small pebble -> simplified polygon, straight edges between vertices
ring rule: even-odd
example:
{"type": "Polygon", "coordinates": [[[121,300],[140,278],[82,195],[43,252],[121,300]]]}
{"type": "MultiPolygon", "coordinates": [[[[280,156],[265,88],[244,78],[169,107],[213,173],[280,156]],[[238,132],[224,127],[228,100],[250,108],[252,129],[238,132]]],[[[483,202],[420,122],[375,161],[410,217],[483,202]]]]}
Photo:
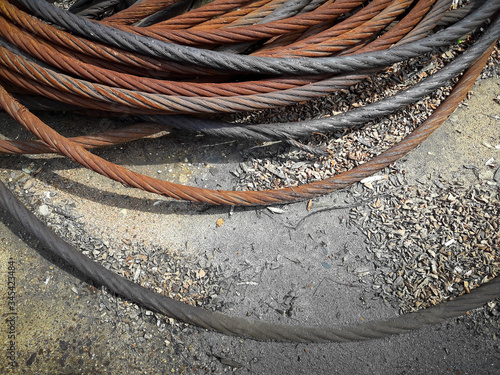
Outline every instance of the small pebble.
{"type": "Polygon", "coordinates": [[[44,204],[40,206],[38,210],[39,214],[43,216],[48,216],[51,212],[50,208],[45,204],[44,204]]]}

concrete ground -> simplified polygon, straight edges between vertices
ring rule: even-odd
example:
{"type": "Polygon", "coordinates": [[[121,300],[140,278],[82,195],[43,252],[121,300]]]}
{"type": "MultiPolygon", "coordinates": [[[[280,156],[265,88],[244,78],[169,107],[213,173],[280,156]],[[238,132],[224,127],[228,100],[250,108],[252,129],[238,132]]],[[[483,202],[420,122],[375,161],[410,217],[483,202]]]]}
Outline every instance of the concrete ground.
{"type": "MultiPolygon", "coordinates": [[[[0,178],[16,190],[17,194],[68,240],[104,263],[123,254],[122,271],[148,286],[148,277],[155,281],[154,262],[159,259],[157,270],[175,259],[181,278],[199,285],[194,294],[209,294],[210,305],[230,314],[269,321],[300,324],[352,324],[396,316],[400,309],[379,297],[366,276],[375,270],[363,236],[348,220],[350,208],[357,203],[351,189],[314,199],[308,212],[306,202],[280,206],[274,212],[266,208],[235,209],[199,206],[171,201],[122,186],[59,157],[9,157],[1,157],[0,178]],[[322,208],[329,208],[311,217],[306,215],[322,208]]],[[[15,344],[18,367],[10,372],[6,346],[7,329],[2,328],[0,372],[42,374],[133,373],[156,374],[175,373],[306,374],[500,374],[500,330],[481,333],[481,321],[475,321],[474,316],[456,319],[409,334],[371,341],[342,344],[313,344],[265,343],[231,337],[175,323],[146,311],[93,285],[75,270],[55,259],[4,212],[0,210],[0,276],[1,314],[7,314],[7,264],[12,259],[15,265],[17,319],[15,344]]],[[[500,160],[500,104],[500,78],[478,81],[466,106],[461,106],[443,126],[425,142],[396,165],[397,172],[406,171],[405,184],[432,184],[434,175],[450,182],[458,177],[470,185],[493,180],[494,169],[485,165],[489,159],[500,160]],[[476,165],[474,171],[463,165],[476,165]]],[[[233,143],[196,141],[181,136],[143,141],[96,152],[116,163],[133,166],[134,170],[183,183],[231,190],[235,182],[230,173],[241,161],[240,150],[247,145],[233,143]]],[[[95,119],[78,120],[68,115],[56,117],[57,126],[73,126],[80,133],[87,133],[95,119]]],[[[19,135],[18,126],[2,114],[0,120],[9,136],[19,135]]]]}

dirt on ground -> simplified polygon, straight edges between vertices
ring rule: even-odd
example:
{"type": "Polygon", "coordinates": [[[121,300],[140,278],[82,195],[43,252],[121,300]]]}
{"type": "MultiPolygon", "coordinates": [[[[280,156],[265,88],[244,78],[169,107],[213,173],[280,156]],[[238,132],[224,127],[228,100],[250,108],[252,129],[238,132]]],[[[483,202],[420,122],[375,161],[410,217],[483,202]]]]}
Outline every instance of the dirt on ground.
{"type": "MultiPolygon", "coordinates": [[[[126,187],[57,156],[1,156],[0,179],[53,230],[92,259],[142,285],[181,301],[233,315],[282,323],[316,325],[354,324],[393,317],[403,312],[424,307],[430,296],[438,303],[473,288],[499,273],[498,225],[500,173],[500,78],[495,76],[477,82],[469,99],[425,142],[393,166],[380,173],[381,179],[363,183],[307,202],[264,208],[241,208],[213,207],[177,202],[126,187]],[[440,224],[425,237],[408,229],[376,224],[377,211],[406,204],[417,190],[415,212],[406,210],[405,221],[425,208],[440,224]],[[466,239],[453,235],[453,212],[446,213],[448,201],[468,214],[466,239]],[[443,265],[435,277],[454,275],[436,286],[436,292],[419,284],[431,274],[433,261],[443,265]],[[438,258],[433,246],[468,256],[438,258]],[[488,256],[483,256],[480,248],[468,249],[474,235],[482,236],[477,243],[488,248],[488,256]],[[438,220],[446,215],[451,218],[449,226],[438,220]],[[402,248],[406,248],[423,257],[409,256],[402,248]]],[[[231,337],[189,326],[146,310],[90,282],[76,270],[54,257],[5,212],[0,210],[0,312],[6,320],[9,316],[7,276],[15,276],[15,350],[9,352],[9,328],[2,324],[0,373],[67,374],[108,373],[181,374],[229,373],[258,374],[500,374],[500,308],[498,299],[460,318],[408,334],[364,342],[325,344],[268,343],[231,337]],[[10,371],[8,353],[14,353],[17,366],[10,371]]],[[[251,144],[196,138],[173,134],[97,151],[97,155],[140,172],[185,184],[218,189],[232,189],[240,181],[234,172],[246,161],[244,152],[251,144]]],[[[44,114],[39,116],[66,135],[87,134],[97,125],[101,128],[115,125],[110,121],[68,114],[44,114]]],[[[11,119],[1,113],[2,132],[5,137],[22,139],[27,137],[11,119]]]]}

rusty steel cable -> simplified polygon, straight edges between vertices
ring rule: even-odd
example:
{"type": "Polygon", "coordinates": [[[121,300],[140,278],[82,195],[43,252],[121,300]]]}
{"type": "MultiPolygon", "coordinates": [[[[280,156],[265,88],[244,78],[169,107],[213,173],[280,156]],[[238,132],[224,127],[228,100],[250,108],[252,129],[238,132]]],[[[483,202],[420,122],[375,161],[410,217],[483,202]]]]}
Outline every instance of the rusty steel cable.
{"type": "MultiPolygon", "coordinates": [[[[59,47],[72,49],[72,54],[87,56],[91,59],[90,63],[94,62],[95,64],[106,67],[113,63],[112,69],[128,69],[125,67],[133,67],[139,76],[143,68],[150,74],[160,74],[160,72],[170,72],[178,74],[190,74],[201,75],[211,73],[204,69],[191,66],[180,66],[175,63],[167,64],[163,61],[155,58],[132,54],[123,50],[117,50],[109,46],[82,39],[52,27],[43,23],[37,19],[29,16],[6,2],[0,2],[0,12],[13,23],[21,26],[38,37],[49,41],[56,44],[59,47]]],[[[437,19],[430,19],[429,22],[437,22],[437,19]]]]}
{"type": "MultiPolygon", "coordinates": [[[[169,129],[169,127],[158,123],[142,122],[133,125],[85,136],[72,137],[68,139],[87,149],[99,148],[126,143],[156,135],[169,129]]],[[[57,150],[49,147],[43,142],[39,140],[26,141],[14,140],[7,141],[5,140],[0,140],[0,153],[11,154],[34,154],[57,153],[57,150]]]]}
{"type": "MultiPolygon", "coordinates": [[[[447,319],[461,315],[467,311],[480,306],[498,296],[500,289],[500,278],[496,278],[468,294],[430,308],[383,321],[375,321],[349,326],[337,327],[325,326],[319,327],[295,325],[281,325],[231,316],[189,305],[156,293],[151,290],[134,283],[120,276],[91,260],[56,235],[51,231],[12,195],[4,185],[0,182],[0,205],[28,230],[40,240],[43,245],[88,277],[111,291],[127,298],[149,309],[184,322],[227,334],[260,340],[290,341],[297,342],[340,342],[366,340],[404,333],[432,324],[440,323],[447,319]]],[[[464,75],[443,104],[409,137],[422,140],[440,126],[466,96],[486,62],[494,46],[493,43],[464,75]]],[[[8,94],[1,88],[0,93],[9,101],[8,94]]],[[[26,112],[21,107],[20,112],[26,112]]]]}
{"type": "MultiPolygon", "coordinates": [[[[238,111],[274,107],[322,95],[353,84],[369,76],[370,70],[361,74],[346,74],[317,79],[321,73],[308,77],[284,77],[252,81],[203,83],[167,81],[117,73],[114,79],[118,86],[129,86],[128,90],[97,84],[57,72],[61,69],[77,75],[80,70],[87,70],[89,79],[100,74],[101,80],[111,83],[113,70],[95,69],[85,62],[75,63],[69,54],[58,54],[55,58],[47,57],[42,64],[37,59],[58,51],[50,43],[50,37],[58,36],[59,43],[64,40],[81,41],[81,38],[71,37],[49,26],[41,24],[5,2],[0,2],[2,12],[6,17],[2,34],[8,41],[4,41],[0,50],[5,69],[0,69],[0,76],[3,80],[45,97],[81,107],[121,113],[188,113],[197,114],[211,112],[238,111]],[[153,94],[145,91],[161,92],[171,85],[176,87],[169,94],[182,92],[188,96],[153,94]],[[35,56],[24,57],[8,44],[12,43],[35,56]],[[41,29],[46,41],[36,42],[41,29]],[[20,20],[19,24],[23,31],[7,21],[20,20]],[[34,53],[38,44],[41,50],[39,54],[34,53]]],[[[467,67],[484,46],[476,45],[470,51],[449,66],[417,86],[395,96],[338,116],[306,122],[243,126],[180,116],[152,116],[144,118],[175,128],[234,138],[251,138],[263,141],[280,140],[316,154],[320,152],[293,139],[314,132],[357,126],[374,117],[386,114],[421,98],[446,82],[467,67]]],[[[24,126],[31,120],[41,127],[27,127],[39,137],[43,132],[47,149],[56,150],[50,144],[50,134],[65,143],[64,150],[58,149],[61,153],[102,174],[126,184],[171,197],[215,204],[269,204],[306,199],[346,185],[344,174],[325,181],[292,189],[258,192],[216,192],[178,185],[137,174],[96,157],[73,142],[57,134],[50,133],[51,129],[31,114],[23,116],[24,126]]],[[[400,39],[409,32],[418,30],[420,26],[427,30],[431,20],[437,21],[442,16],[447,1],[439,0],[422,20],[423,15],[433,2],[426,0],[421,0],[393,27],[374,42],[379,44],[372,49],[380,49],[400,39]],[[418,23],[414,28],[407,26],[418,23]]],[[[483,4],[465,19],[442,32],[446,35],[454,27],[460,30],[468,30],[479,21],[478,15],[493,11],[491,5],[483,4]]],[[[22,107],[5,94],[5,105],[13,113],[22,107]]],[[[498,37],[498,30],[492,28],[488,35],[492,41],[498,37]]],[[[308,61],[335,61],[335,58],[319,59],[308,58],[308,61]]],[[[370,43],[359,48],[361,52],[370,47],[370,43]]],[[[434,43],[443,39],[432,36],[425,39],[434,38],[434,43]]],[[[373,169],[363,172],[369,174],[377,171],[373,169]]],[[[329,6],[327,2],[315,9],[329,6]]],[[[410,48],[416,45],[413,38],[410,48]]],[[[364,58],[371,54],[361,53],[364,58]]],[[[87,42],[75,44],[81,46],[87,42]]],[[[285,60],[270,58],[276,61],[285,60]]]]}
{"type": "MultiPolygon", "coordinates": [[[[216,45],[243,42],[255,41],[279,36],[298,31],[302,31],[323,21],[334,19],[339,16],[351,11],[362,4],[363,0],[338,0],[324,7],[320,7],[310,12],[296,16],[280,20],[262,23],[224,28],[201,27],[177,30],[162,30],[161,26],[154,26],[143,28],[117,25],[116,28],[120,30],[151,38],[185,45],[200,46],[216,45]]],[[[376,1],[388,1],[386,0],[373,0],[376,1]]]]}
{"type": "Polygon", "coordinates": [[[457,76],[465,69],[470,66],[473,62],[496,38],[492,35],[491,39],[485,39],[475,44],[470,50],[436,73],[413,86],[393,96],[385,98],[362,107],[354,108],[347,112],[319,119],[282,123],[241,125],[220,121],[199,119],[194,117],[180,116],[143,116],[145,120],[161,123],[175,128],[188,130],[194,132],[201,132],[215,136],[240,139],[254,139],[264,142],[269,142],[296,138],[317,132],[323,133],[343,129],[356,127],[380,117],[390,114],[412,103],[419,101],[439,88],[444,86],[453,78],[457,76]]]}
{"type": "MultiPolygon", "coordinates": [[[[292,79],[280,79],[236,82],[226,83],[214,83],[180,82],[168,80],[161,80],[122,73],[92,65],[75,58],[68,53],[61,53],[59,49],[35,38],[12,24],[6,22],[4,27],[0,32],[2,36],[15,45],[35,57],[57,68],[82,78],[112,86],[153,93],[160,93],[169,95],[200,96],[232,95],[241,94],[251,94],[276,91],[295,87],[316,81],[315,77],[307,77],[292,79]]],[[[382,44],[389,45],[395,42],[404,35],[404,32],[396,32],[397,26],[376,40],[376,46],[368,45],[372,50],[384,48],[382,44]]],[[[421,10],[418,6],[407,16],[415,20],[414,10],[418,11],[417,18],[421,10]]],[[[331,91],[338,89],[335,85],[331,85],[331,91]]],[[[427,2],[423,1],[422,5],[427,6],[427,2]]],[[[347,81],[350,85],[353,81],[347,81]]]]}
{"type": "MultiPolygon", "coordinates": [[[[148,191],[178,199],[186,199],[194,201],[215,204],[249,205],[256,204],[271,204],[281,202],[288,202],[306,199],[346,186],[378,171],[403,156],[422,141],[424,137],[416,135],[419,128],[403,141],[370,161],[351,170],[328,179],[296,187],[270,191],[216,191],[179,185],[145,176],[109,162],[92,154],[80,146],[76,145],[56,132],[41,121],[12,98],[3,88],[0,92],[0,97],[5,110],[20,123],[50,146],[75,161],[104,175],[114,179],[129,186],[138,187],[148,191]]],[[[500,20],[497,19],[488,32],[468,55],[476,58],[478,53],[484,52],[483,44],[490,44],[497,39],[500,31],[500,20]]]]}
{"type": "MultiPolygon", "coordinates": [[[[300,56],[316,57],[327,56],[340,52],[351,46],[359,45],[360,41],[368,40],[390,24],[396,17],[407,10],[408,6],[412,4],[412,1],[403,1],[395,3],[391,0],[382,0],[378,2],[374,1],[351,17],[322,32],[308,38],[303,39],[298,42],[289,44],[286,48],[280,47],[273,49],[266,49],[253,54],[257,56],[287,57],[300,56]]],[[[427,8],[424,13],[430,8],[425,5],[434,3],[434,0],[418,2],[427,8]]],[[[401,25],[407,24],[407,21],[397,23],[401,25]]]]}
{"type": "MultiPolygon", "coordinates": [[[[325,80],[295,88],[284,89],[279,92],[271,91],[262,95],[246,95],[241,97],[221,98],[215,97],[216,88],[207,96],[200,98],[188,98],[180,96],[149,95],[146,91],[156,91],[169,86],[170,82],[154,82],[150,80],[142,83],[143,92],[138,93],[111,87],[105,87],[85,81],[77,80],[37,65],[31,61],[27,61],[21,56],[17,56],[4,48],[0,48],[0,58],[5,67],[15,71],[19,75],[50,86],[67,94],[77,95],[92,100],[104,100],[105,103],[130,107],[132,113],[154,113],[160,111],[166,113],[212,113],[238,111],[247,111],[286,105],[323,95],[336,90],[343,87],[333,84],[332,80],[325,80]]],[[[120,77],[113,77],[112,74],[107,74],[107,82],[118,81],[120,77]]],[[[258,86],[259,82],[248,82],[247,87],[258,86]]],[[[70,66],[71,60],[66,60],[66,66],[70,66]]],[[[194,92],[197,84],[192,84],[194,92]]],[[[348,81],[340,82],[345,86],[348,81]]],[[[139,76],[137,80],[139,85],[141,80],[139,76]]],[[[224,85],[219,85],[222,90],[224,90],[224,85]]],[[[67,101],[70,97],[63,96],[67,101]]],[[[4,79],[10,79],[4,75],[4,79]]],[[[178,89],[184,89],[181,85],[178,89]]],[[[334,82],[339,80],[334,78],[334,82]]]]}

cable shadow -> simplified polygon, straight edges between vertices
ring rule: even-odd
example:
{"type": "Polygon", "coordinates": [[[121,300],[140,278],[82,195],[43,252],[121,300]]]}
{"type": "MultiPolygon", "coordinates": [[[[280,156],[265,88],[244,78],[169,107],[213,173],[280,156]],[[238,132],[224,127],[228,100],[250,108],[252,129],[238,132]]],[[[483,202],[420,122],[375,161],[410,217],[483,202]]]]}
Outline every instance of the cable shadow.
{"type": "MultiPolygon", "coordinates": [[[[235,164],[243,161],[242,154],[252,154],[253,150],[261,148],[258,142],[247,140],[237,140],[206,135],[202,135],[173,130],[169,134],[156,137],[150,137],[112,146],[90,150],[93,154],[117,164],[132,164],[136,166],[184,163],[235,164]]],[[[55,130],[66,137],[72,137],[95,133],[97,129],[101,132],[122,128],[138,122],[130,119],[120,118],[87,119],[83,120],[81,116],[59,114],[55,113],[52,117],[46,117],[45,113],[43,118],[55,130]]],[[[5,114],[0,114],[0,120],[2,126],[0,135],[7,139],[28,140],[37,138],[30,133],[5,114]]],[[[279,143],[265,148],[269,155],[276,155],[290,147],[279,143]]]]}
{"type": "MultiPolygon", "coordinates": [[[[223,214],[229,211],[228,206],[219,206],[207,204],[200,204],[192,202],[169,199],[155,194],[142,191],[132,188],[127,189],[137,190],[138,194],[151,196],[151,198],[143,197],[136,197],[109,190],[106,190],[63,177],[53,171],[55,170],[68,169],[77,169],[72,161],[64,158],[44,159],[33,159],[20,155],[12,158],[8,157],[2,164],[4,169],[12,169],[17,171],[22,169],[29,165],[37,172],[31,174],[32,178],[70,194],[76,197],[111,207],[123,209],[131,209],[147,213],[162,215],[202,215],[223,214]],[[67,168],[60,168],[65,165],[67,168]]],[[[233,211],[249,211],[262,209],[262,207],[235,207],[233,211]]],[[[112,180],[111,183],[119,183],[112,180]]]]}

